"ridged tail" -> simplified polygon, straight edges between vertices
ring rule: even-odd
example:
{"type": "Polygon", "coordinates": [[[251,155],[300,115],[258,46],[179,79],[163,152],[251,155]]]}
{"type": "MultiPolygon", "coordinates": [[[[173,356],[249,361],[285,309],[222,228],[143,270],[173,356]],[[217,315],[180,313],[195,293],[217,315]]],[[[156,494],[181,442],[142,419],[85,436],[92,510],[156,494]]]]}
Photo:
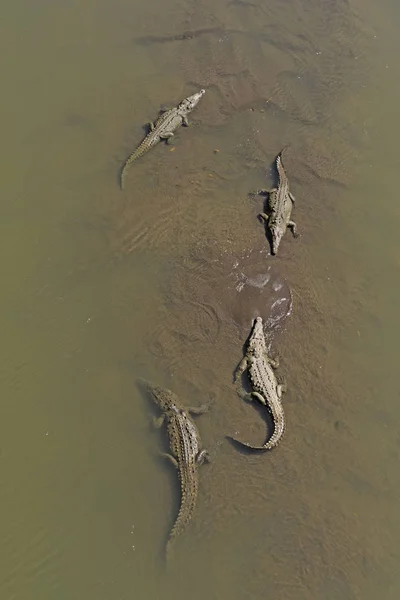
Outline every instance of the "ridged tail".
{"type": "Polygon", "coordinates": [[[142,156],[146,153],[152,148],[155,143],[149,143],[146,138],[145,138],[139,146],[130,154],[125,163],[121,171],[120,179],[120,183],[121,189],[124,189],[125,177],[126,172],[129,166],[136,160],[142,156]]]}
{"type": "Polygon", "coordinates": [[[173,556],[173,545],[176,537],[185,529],[191,518],[194,512],[197,498],[198,484],[196,479],[188,485],[190,486],[184,485],[190,482],[182,482],[181,489],[181,503],[178,515],[169,536],[166,548],[166,557],[168,563],[173,556]]]}
{"type": "Polygon", "coordinates": [[[289,148],[290,144],[286,144],[288,145],[285,145],[279,153],[277,157],[277,158],[279,157],[281,158],[284,153],[285,153],[288,148],[289,148]]]}
{"type": "Polygon", "coordinates": [[[272,435],[264,445],[260,446],[254,446],[245,442],[243,442],[237,439],[232,437],[231,439],[235,442],[251,450],[263,452],[268,451],[274,448],[278,445],[282,438],[285,430],[285,424],[283,420],[280,420],[278,423],[274,421],[274,431],[272,435]]]}
{"type": "Polygon", "coordinates": [[[279,153],[276,158],[276,166],[278,170],[281,165],[283,166],[282,163],[282,156],[289,146],[289,144],[283,147],[283,148],[279,153]]]}
{"type": "Polygon", "coordinates": [[[255,446],[232,437],[231,439],[236,443],[249,449],[254,451],[265,452],[270,450],[276,447],[279,443],[282,437],[283,432],[275,436],[275,432],[271,438],[264,445],[260,446],[255,446]]]}

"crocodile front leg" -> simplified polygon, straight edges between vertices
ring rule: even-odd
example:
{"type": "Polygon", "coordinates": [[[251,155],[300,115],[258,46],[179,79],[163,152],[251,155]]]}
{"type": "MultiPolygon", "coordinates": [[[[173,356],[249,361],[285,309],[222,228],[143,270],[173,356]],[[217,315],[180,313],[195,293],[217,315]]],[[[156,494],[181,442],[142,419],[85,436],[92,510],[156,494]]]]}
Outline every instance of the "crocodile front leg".
{"type": "Polygon", "coordinates": [[[266,223],[268,223],[270,217],[269,216],[267,213],[260,213],[258,216],[259,220],[264,221],[266,223]]]}
{"type": "Polygon", "coordinates": [[[161,428],[165,420],[165,416],[164,414],[159,417],[153,417],[153,426],[158,429],[159,428],[161,428]]]}
{"type": "Polygon", "coordinates": [[[234,376],[234,380],[237,381],[248,367],[248,359],[246,355],[241,361],[237,367],[234,376]]]}
{"type": "Polygon", "coordinates": [[[291,229],[292,233],[294,238],[299,237],[299,232],[298,234],[296,223],[293,221],[289,221],[287,227],[291,229]]]}
{"type": "Polygon", "coordinates": [[[208,409],[209,411],[210,406],[209,404],[205,404],[198,407],[187,407],[186,409],[189,414],[195,415],[199,415],[205,413],[208,409]]]}
{"type": "Polygon", "coordinates": [[[289,197],[293,204],[294,205],[296,201],[294,195],[290,192],[288,192],[289,197]]]}
{"type": "Polygon", "coordinates": [[[274,359],[273,359],[267,354],[264,355],[266,361],[270,364],[272,368],[277,369],[279,366],[279,360],[277,357],[274,359]]]}
{"type": "Polygon", "coordinates": [[[262,188],[257,190],[257,194],[262,195],[267,195],[272,194],[272,193],[277,191],[277,188],[266,189],[262,188]]]}
{"type": "Polygon", "coordinates": [[[187,127],[189,126],[189,122],[187,116],[183,116],[182,119],[182,124],[187,127]]]}

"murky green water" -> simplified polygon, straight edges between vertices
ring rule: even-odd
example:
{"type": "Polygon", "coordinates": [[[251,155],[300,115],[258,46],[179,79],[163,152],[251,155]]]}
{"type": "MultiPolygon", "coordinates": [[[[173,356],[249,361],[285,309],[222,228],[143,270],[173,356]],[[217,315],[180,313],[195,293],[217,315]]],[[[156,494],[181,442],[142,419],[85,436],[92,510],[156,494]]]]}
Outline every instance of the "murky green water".
{"type": "Polygon", "coordinates": [[[400,597],[400,521],[398,517],[400,433],[398,359],[400,284],[398,169],[398,109],[400,101],[399,37],[400,13],[397,3],[317,0],[128,2],[124,0],[50,3],[19,0],[4,7],[0,30],[2,77],[1,311],[0,556],[0,597],[5,600],[211,599],[344,600],[400,597]],[[162,554],[179,502],[176,474],[155,456],[165,440],[151,426],[152,408],[135,387],[139,375],[171,388],[191,405],[215,397],[214,408],[197,422],[214,461],[201,469],[198,509],[185,534],[177,540],[174,561],[166,571],[162,554]],[[224,438],[229,433],[259,444],[265,437],[265,424],[259,413],[238,398],[231,379],[252,319],[259,312],[269,320],[272,344],[288,386],[285,402],[288,430],[280,447],[266,456],[239,454],[224,438]],[[270,258],[257,216],[263,202],[247,193],[273,183],[273,156],[289,142],[285,164],[297,202],[293,215],[302,235],[296,241],[286,234],[277,258],[270,258]],[[143,135],[142,124],[155,117],[161,104],[172,105],[200,87],[208,89],[186,130],[179,130],[175,148],[157,147],[129,170],[124,193],[118,187],[118,170],[143,135]]]}

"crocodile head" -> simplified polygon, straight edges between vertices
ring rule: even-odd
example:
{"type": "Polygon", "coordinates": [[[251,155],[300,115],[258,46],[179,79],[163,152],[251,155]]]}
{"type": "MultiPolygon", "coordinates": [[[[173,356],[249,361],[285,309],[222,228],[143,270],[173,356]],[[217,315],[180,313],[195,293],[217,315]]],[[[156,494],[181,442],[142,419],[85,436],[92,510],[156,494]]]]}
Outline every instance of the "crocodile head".
{"type": "Polygon", "coordinates": [[[265,337],[263,327],[263,321],[261,317],[257,317],[254,321],[254,323],[250,338],[248,344],[248,351],[254,353],[258,353],[260,349],[260,346],[263,347],[265,346],[265,337]]]}
{"type": "Polygon", "coordinates": [[[147,394],[148,394],[163,412],[171,405],[172,391],[156,386],[147,381],[143,379],[139,379],[138,382],[139,387],[147,394]]]}
{"type": "Polygon", "coordinates": [[[182,114],[187,114],[193,110],[194,108],[198,103],[201,98],[205,93],[205,89],[201,89],[199,92],[193,95],[188,97],[181,102],[178,107],[179,112],[182,114]]]}
{"type": "Polygon", "coordinates": [[[277,252],[280,244],[280,242],[283,236],[284,232],[281,227],[272,225],[270,228],[271,240],[271,247],[272,245],[271,251],[274,256],[277,252]]]}

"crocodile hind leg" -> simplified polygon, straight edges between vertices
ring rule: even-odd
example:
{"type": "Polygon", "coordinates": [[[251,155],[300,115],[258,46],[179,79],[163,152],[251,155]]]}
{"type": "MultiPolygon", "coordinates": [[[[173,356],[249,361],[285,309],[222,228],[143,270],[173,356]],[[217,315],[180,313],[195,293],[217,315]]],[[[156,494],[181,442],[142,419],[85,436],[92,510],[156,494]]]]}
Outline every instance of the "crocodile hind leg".
{"type": "Polygon", "coordinates": [[[290,191],[288,194],[291,201],[292,201],[293,205],[295,204],[296,200],[294,196],[290,191]]]}
{"type": "Polygon", "coordinates": [[[174,138],[174,133],[172,132],[165,132],[161,134],[160,133],[160,138],[166,141],[167,144],[169,144],[173,136],[174,138]]]}
{"type": "Polygon", "coordinates": [[[251,396],[257,399],[261,404],[266,405],[267,403],[265,399],[260,393],[256,392],[251,392],[250,396],[251,396]]]}
{"type": "Polygon", "coordinates": [[[281,383],[279,384],[278,384],[276,389],[277,393],[279,399],[281,399],[284,392],[285,393],[287,391],[287,387],[285,383],[281,383]]]}
{"type": "Polygon", "coordinates": [[[297,226],[295,222],[293,221],[289,221],[287,226],[291,229],[294,238],[295,238],[299,236],[299,234],[297,230],[297,226]]]}
{"type": "Polygon", "coordinates": [[[175,457],[171,454],[166,452],[159,452],[158,454],[159,456],[167,459],[172,463],[175,468],[178,468],[178,462],[175,457]]]}
{"type": "Polygon", "coordinates": [[[256,392],[249,392],[251,393],[246,393],[241,395],[241,398],[246,401],[252,401],[254,397],[255,398],[261,403],[261,404],[266,405],[266,402],[264,398],[260,393],[256,392]]]}
{"type": "Polygon", "coordinates": [[[201,450],[198,454],[196,458],[196,462],[198,465],[202,465],[205,461],[208,462],[210,462],[210,458],[209,454],[207,450],[201,450]]]}
{"type": "Polygon", "coordinates": [[[154,130],[155,127],[153,122],[149,122],[148,125],[148,129],[149,127],[150,132],[154,130]]]}

